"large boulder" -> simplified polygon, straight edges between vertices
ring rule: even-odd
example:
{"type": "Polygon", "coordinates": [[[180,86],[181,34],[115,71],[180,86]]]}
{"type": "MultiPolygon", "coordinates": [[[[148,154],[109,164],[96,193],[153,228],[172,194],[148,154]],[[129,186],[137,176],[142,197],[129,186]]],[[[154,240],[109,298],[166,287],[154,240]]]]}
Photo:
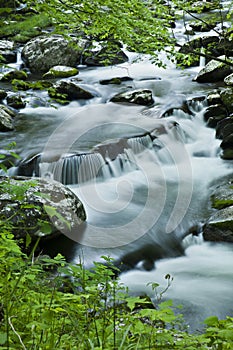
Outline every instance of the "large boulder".
{"type": "Polygon", "coordinates": [[[217,105],[211,105],[206,108],[204,115],[204,120],[207,121],[207,126],[210,127],[216,127],[218,122],[227,117],[228,116],[227,112],[228,113],[225,107],[226,106],[224,106],[220,104],[215,104],[217,105]]]}
{"type": "Polygon", "coordinates": [[[85,221],[86,217],[84,208],[80,200],[76,197],[74,193],[63,185],[55,181],[50,181],[40,178],[32,178],[18,177],[12,178],[4,177],[0,177],[0,218],[4,223],[4,220],[9,220],[12,232],[17,239],[25,238],[27,233],[34,242],[39,236],[43,240],[53,238],[63,233],[70,232],[73,230],[79,230],[80,225],[85,221]]]}
{"type": "Polygon", "coordinates": [[[15,113],[10,109],[4,105],[0,105],[0,132],[10,131],[14,129],[14,121],[15,113]]]}
{"type": "Polygon", "coordinates": [[[74,67],[77,65],[80,59],[81,53],[78,49],[73,46],[71,42],[70,42],[61,35],[50,35],[52,36],[43,35],[32,39],[26,43],[22,51],[22,58],[28,68],[34,73],[45,73],[51,68],[58,65],[64,65],[74,67]]]}
{"type": "Polygon", "coordinates": [[[15,50],[14,49],[14,42],[7,40],[0,40],[0,56],[2,56],[4,60],[4,63],[12,63],[16,62],[17,58],[17,54],[15,50]]]}
{"type": "MultiPolygon", "coordinates": [[[[206,64],[200,71],[194,79],[196,81],[200,83],[210,83],[214,82],[223,81],[225,77],[231,74],[233,70],[232,66],[226,63],[215,60],[212,60],[206,64]]],[[[222,56],[218,58],[221,60],[226,59],[222,56]]]]}
{"type": "Polygon", "coordinates": [[[126,103],[142,105],[149,106],[153,104],[154,102],[151,90],[145,89],[140,89],[138,90],[128,91],[117,94],[110,99],[111,102],[122,103],[126,103]]]}

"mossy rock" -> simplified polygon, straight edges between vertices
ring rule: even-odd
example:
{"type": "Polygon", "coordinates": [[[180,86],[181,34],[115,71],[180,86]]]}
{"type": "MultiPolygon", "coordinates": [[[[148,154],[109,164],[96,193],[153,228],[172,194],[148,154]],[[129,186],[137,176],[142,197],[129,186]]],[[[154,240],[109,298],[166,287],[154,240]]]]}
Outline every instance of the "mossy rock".
{"type": "MultiPolygon", "coordinates": [[[[213,59],[207,63],[205,67],[203,67],[194,79],[194,81],[196,81],[199,83],[211,83],[221,81],[223,81],[225,77],[232,73],[232,66],[226,63],[219,61],[213,59]]],[[[218,58],[224,61],[225,57],[223,56],[218,57],[218,58]]],[[[229,60],[230,63],[232,63],[232,60],[229,60]]]]}
{"type": "Polygon", "coordinates": [[[233,149],[229,148],[227,148],[223,150],[221,156],[222,159],[229,160],[233,160],[233,149]]]}
{"type": "Polygon", "coordinates": [[[27,233],[33,241],[40,237],[44,240],[51,239],[62,234],[72,234],[72,228],[75,234],[80,226],[86,219],[86,214],[83,205],[77,196],[70,189],[55,181],[50,181],[40,178],[36,178],[14,177],[15,178],[0,177],[0,220],[8,220],[9,217],[13,226],[12,230],[15,238],[22,239],[26,238],[27,233]]]}
{"type": "Polygon", "coordinates": [[[67,66],[59,65],[51,68],[50,69],[48,72],[43,75],[43,78],[64,78],[73,76],[78,74],[79,72],[77,68],[67,66]]]}
{"type": "Polygon", "coordinates": [[[21,70],[13,70],[3,75],[3,78],[2,76],[1,81],[6,82],[11,82],[15,79],[20,80],[26,80],[28,77],[27,73],[25,71],[21,70]]]}
{"type": "Polygon", "coordinates": [[[7,96],[7,104],[11,107],[15,109],[20,109],[25,108],[26,104],[26,103],[20,95],[16,94],[12,95],[7,96]]]}
{"type": "Polygon", "coordinates": [[[226,207],[231,206],[233,205],[233,184],[223,184],[225,185],[220,185],[214,192],[211,196],[211,199],[212,207],[218,209],[222,209],[226,207]]]}
{"type": "Polygon", "coordinates": [[[213,214],[206,224],[204,225],[203,232],[203,236],[204,240],[208,241],[221,242],[228,242],[233,243],[233,206],[229,206],[220,210],[213,214]]]}

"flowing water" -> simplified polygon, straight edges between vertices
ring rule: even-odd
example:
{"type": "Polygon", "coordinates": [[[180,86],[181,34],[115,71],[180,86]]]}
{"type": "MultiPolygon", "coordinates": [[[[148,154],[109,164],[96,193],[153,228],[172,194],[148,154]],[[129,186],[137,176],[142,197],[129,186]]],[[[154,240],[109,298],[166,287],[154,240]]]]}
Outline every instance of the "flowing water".
{"type": "MultiPolygon", "coordinates": [[[[209,196],[216,183],[224,177],[232,175],[232,162],[220,159],[220,141],[215,138],[215,130],[206,127],[202,117],[206,107],[205,99],[194,99],[207,94],[214,87],[207,84],[198,84],[192,81],[200,67],[178,71],[169,61],[167,70],[153,66],[145,56],[140,62],[134,62],[135,54],[129,54],[130,62],[114,67],[94,68],[80,67],[79,77],[82,81],[82,85],[95,91],[96,97],[89,101],[74,101],[64,106],[51,107],[44,92],[39,92],[36,98],[29,95],[27,107],[20,112],[16,119],[15,132],[1,133],[0,146],[2,148],[12,141],[17,141],[17,151],[23,159],[30,159],[33,174],[55,179],[70,187],[83,201],[87,214],[87,222],[79,232],[64,232],[71,240],[73,262],[78,261],[81,254],[86,266],[91,266],[94,261],[101,260],[102,255],[110,255],[119,262],[123,260],[121,280],[134,293],[147,293],[153,297],[153,291],[147,284],[151,282],[158,282],[160,292],[166,286],[165,275],[169,273],[175,279],[163,298],[172,298],[176,304],[183,304],[185,316],[192,329],[198,328],[201,320],[210,315],[224,317],[228,314],[233,315],[232,297],[233,283],[232,263],[233,259],[233,248],[231,244],[202,242],[201,229],[202,223],[213,213],[209,203],[209,196]],[[155,105],[151,108],[110,103],[109,100],[114,94],[131,88],[135,89],[144,88],[152,90],[155,105]],[[134,80],[125,82],[120,85],[100,85],[99,80],[119,76],[130,76],[134,80]],[[172,108],[181,106],[184,102],[189,106],[189,114],[177,108],[163,118],[164,113],[172,108]],[[187,234],[198,231],[199,236],[195,238],[187,234]]],[[[10,172],[21,173],[17,167],[10,172]]]]}

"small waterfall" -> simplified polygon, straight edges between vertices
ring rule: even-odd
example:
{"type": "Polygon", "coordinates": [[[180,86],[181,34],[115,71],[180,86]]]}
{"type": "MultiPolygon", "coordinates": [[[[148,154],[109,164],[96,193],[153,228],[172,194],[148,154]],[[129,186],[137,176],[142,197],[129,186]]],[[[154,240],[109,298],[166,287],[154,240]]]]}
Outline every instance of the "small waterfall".
{"type": "Polygon", "coordinates": [[[103,181],[112,177],[117,177],[123,174],[138,169],[133,153],[130,149],[126,149],[124,153],[121,153],[113,160],[107,157],[104,158],[100,153],[91,153],[70,155],[61,157],[58,161],[50,162],[42,162],[39,164],[40,172],[40,176],[54,179],[66,185],[79,184],[88,182],[94,180],[103,181]]]}
{"type": "MultiPolygon", "coordinates": [[[[201,54],[199,61],[199,67],[202,68],[204,67],[206,63],[206,59],[204,55],[203,57],[201,54]]],[[[201,52],[199,53],[204,54],[205,54],[205,48],[201,47],[201,52]]]]}
{"type": "Polygon", "coordinates": [[[97,153],[73,155],[65,157],[61,157],[58,161],[49,163],[40,163],[40,175],[43,177],[50,177],[66,185],[71,184],[75,184],[87,182],[93,179],[100,179],[104,177],[105,171],[106,163],[104,159],[101,154],[97,153]]]}
{"type": "Polygon", "coordinates": [[[134,154],[137,154],[142,152],[146,149],[151,149],[153,148],[153,144],[152,137],[148,134],[147,134],[143,136],[136,136],[131,138],[127,141],[129,146],[132,150],[134,154]]]}

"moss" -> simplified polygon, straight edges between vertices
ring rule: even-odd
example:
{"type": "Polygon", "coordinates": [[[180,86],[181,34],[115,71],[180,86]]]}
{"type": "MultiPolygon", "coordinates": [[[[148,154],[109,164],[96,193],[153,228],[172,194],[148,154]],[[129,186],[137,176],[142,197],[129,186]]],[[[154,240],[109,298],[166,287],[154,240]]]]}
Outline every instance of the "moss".
{"type": "Polygon", "coordinates": [[[220,199],[213,196],[211,198],[212,206],[213,208],[218,209],[222,209],[227,207],[233,205],[233,199],[220,199]]]}
{"type": "Polygon", "coordinates": [[[229,160],[233,159],[233,149],[227,148],[228,149],[224,149],[221,155],[221,158],[224,159],[229,160]]]}
{"type": "Polygon", "coordinates": [[[11,82],[15,79],[20,80],[26,80],[28,76],[26,72],[22,70],[13,70],[9,72],[4,75],[1,79],[1,81],[7,82],[11,82]]]}
{"type": "Polygon", "coordinates": [[[54,66],[56,67],[52,67],[48,72],[43,75],[44,78],[64,78],[73,76],[78,74],[79,72],[77,68],[64,66],[54,66]]]}
{"type": "Polygon", "coordinates": [[[212,222],[209,224],[212,226],[225,231],[228,230],[232,231],[233,233],[233,220],[224,220],[226,221],[212,222]]]}

